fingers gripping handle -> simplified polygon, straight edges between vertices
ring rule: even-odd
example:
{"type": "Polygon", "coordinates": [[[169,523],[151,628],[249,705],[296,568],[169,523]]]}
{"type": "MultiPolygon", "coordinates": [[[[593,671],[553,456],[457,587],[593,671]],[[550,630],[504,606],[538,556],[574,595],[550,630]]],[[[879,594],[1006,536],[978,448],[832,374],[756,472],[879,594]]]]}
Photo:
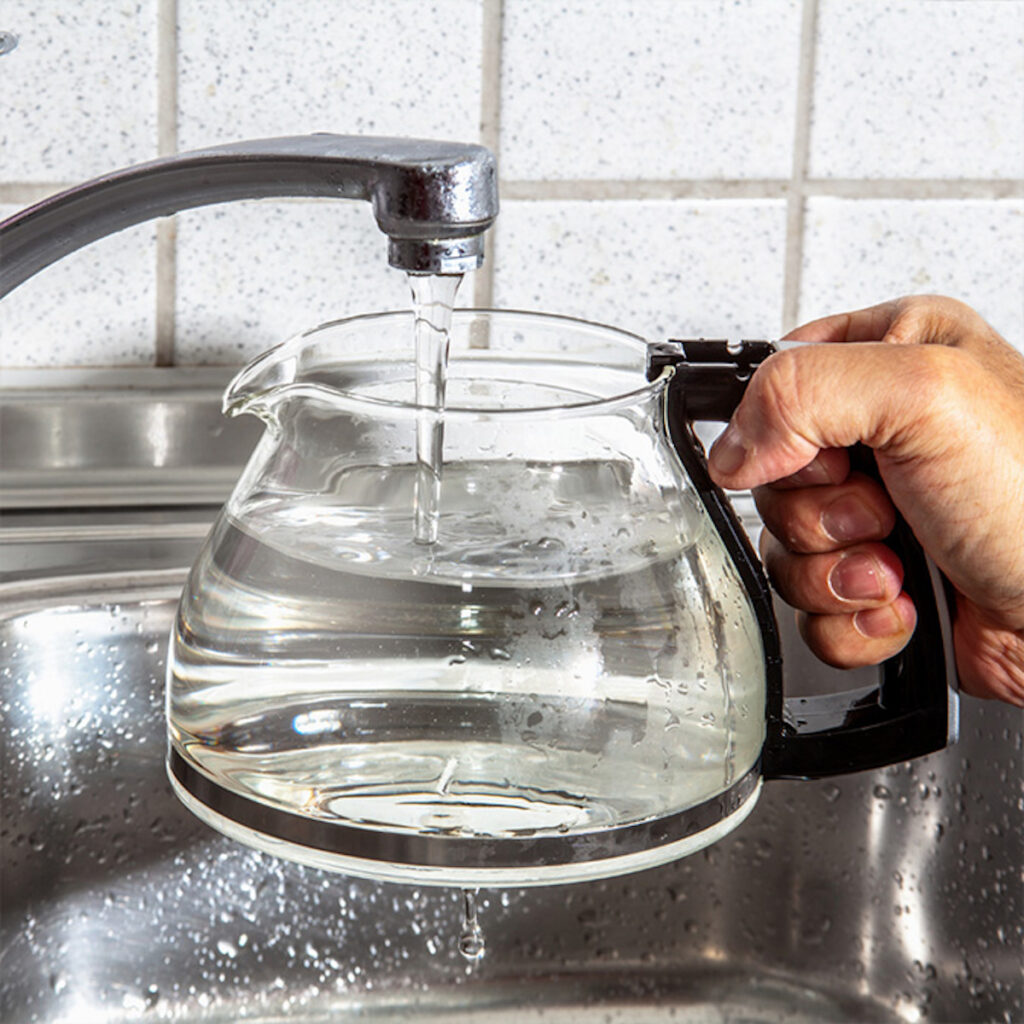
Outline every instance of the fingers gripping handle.
{"type": "MultiPolygon", "coordinates": [[[[949,620],[941,576],[901,519],[887,541],[901,559],[905,570],[904,587],[914,601],[919,616],[915,632],[904,650],[881,666],[878,686],[823,696],[790,699],[784,696],[782,654],[772,596],[764,571],[725,494],[711,481],[703,449],[692,427],[697,420],[727,421],[739,403],[753,373],[775,350],[770,342],[684,341],[650,346],[647,375],[653,380],[670,365],[674,372],[666,392],[666,423],[672,441],[686,471],[697,490],[748,591],[761,628],[765,655],[767,731],[763,759],[765,778],[817,778],[885,766],[939,750],[956,739],[957,702],[949,620]]],[[[860,470],[878,475],[869,449],[856,449],[852,455],[860,470]]]]}

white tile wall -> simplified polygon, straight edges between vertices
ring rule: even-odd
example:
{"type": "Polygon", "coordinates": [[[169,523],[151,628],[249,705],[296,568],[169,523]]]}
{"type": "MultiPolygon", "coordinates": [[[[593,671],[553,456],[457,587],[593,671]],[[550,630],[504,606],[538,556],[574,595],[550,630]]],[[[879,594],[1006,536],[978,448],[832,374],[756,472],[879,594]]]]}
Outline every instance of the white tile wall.
{"type": "Polygon", "coordinates": [[[13,32],[19,38],[18,47],[0,60],[0,179],[6,182],[76,182],[127,164],[157,156],[157,0],[78,0],[72,4],[41,0],[5,0],[0,9],[0,28],[13,32]]]}
{"type": "Polygon", "coordinates": [[[727,4],[696,0],[650,0],[644,4],[604,0],[563,4],[540,0],[517,0],[506,5],[502,62],[501,150],[503,175],[510,179],[788,178],[791,168],[800,28],[799,4],[792,0],[748,0],[727,4]]]}
{"type": "Polygon", "coordinates": [[[523,201],[506,203],[497,223],[495,297],[497,307],[547,310],[605,322],[658,341],[670,337],[729,336],[762,337],[778,336],[781,323],[782,269],[786,213],[782,200],[725,200],[713,201],[523,201]]]}
{"type": "Polygon", "coordinates": [[[196,148],[213,142],[321,131],[349,134],[407,135],[475,141],[479,132],[482,0],[332,0],[328,2],[283,2],[279,0],[179,0],[178,65],[178,132],[181,149],[196,148]]]}
{"type": "MultiPolygon", "coordinates": [[[[278,202],[266,200],[192,210],[178,216],[176,315],[176,352],[181,363],[241,363],[298,332],[332,319],[382,309],[409,308],[410,294],[405,275],[387,266],[387,245],[367,204],[312,200],[278,202]],[[239,246],[239,238],[253,238],[253,245],[239,246]]],[[[460,301],[465,304],[472,289],[460,287],[460,301]]]]}
{"type": "MultiPolygon", "coordinates": [[[[98,366],[151,365],[154,358],[155,316],[155,227],[149,222],[101,240],[46,268],[0,301],[0,348],[5,366],[98,366]]],[[[16,207],[0,206],[0,219],[15,213],[16,207]]]]}
{"type": "Polygon", "coordinates": [[[804,248],[803,297],[800,310],[802,320],[874,304],[904,293],[952,294],[974,306],[998,331],[1024,349],[1024,200],[850,200],[821,197],[809,201],[804,248]]]}
{"type": "Polygon", "coordinates": [[[1019,3],[1002,0],[955,0],[893,3],[876,0],[820,0],[809,174],[813,176],[849,178],[1020,178],[1024,171],[1024,11],[1019,3]]]}
{"type": "MultiPolygon", "coordinates": [[[[0,28],[20,36],[18,48],[0,59],[0,202],[9,211],[67,183],[157,155],[158,146],[184,149],[232,139],[318,130],[428,135],[483,141],[497,150],[505,196],[490,259],[474,290],[498,304],[539,307],[603,319],[646,334],[772,334],[808,317],[911,291],[946,291],[974,303],[1024,351],[1021,207],[1024,197],[1024,0],[337,0],[7,0],[0,9],[0,28]]],[[[364,207],[318,202],[265,203],[181,213],[175,234],[143,226],[92,247],[25,285],[0,306],[0,365],[236,362],[321,318],[406,303],[404,283],[384,265],[384,246],[364,207]]]]}

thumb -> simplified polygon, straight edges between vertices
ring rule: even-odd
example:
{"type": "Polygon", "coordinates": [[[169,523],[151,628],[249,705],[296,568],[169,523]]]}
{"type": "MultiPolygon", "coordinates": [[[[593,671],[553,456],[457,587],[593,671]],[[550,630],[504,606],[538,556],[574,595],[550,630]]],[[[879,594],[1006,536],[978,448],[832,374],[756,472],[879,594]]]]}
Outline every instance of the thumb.
{"type": "Polygon", "coordinates": [[[714,482],[731,489],[748,489],[778,480],[804,468],[825,448],[844,448],[861,442],[898,460],[939,454],[933,449],[947,441],[950,431],[942,425],[942,402],[934,402],[936,395],[946,393],[941,380],[950,380],[964,354],[945,346],[906,346],[872,342],[813,345],[787,350],[771,356],[754,375],[728,426],[709,452],[709,466],[714,482]]]}

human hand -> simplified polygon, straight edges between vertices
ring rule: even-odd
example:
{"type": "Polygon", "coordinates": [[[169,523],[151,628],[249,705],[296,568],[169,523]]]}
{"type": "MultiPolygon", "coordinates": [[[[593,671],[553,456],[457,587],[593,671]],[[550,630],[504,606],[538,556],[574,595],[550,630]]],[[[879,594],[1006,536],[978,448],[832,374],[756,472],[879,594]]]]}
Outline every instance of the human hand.
{"type": "Polygon", "coordinates": [[[1024,706],[1024,359],[973,310],[952,298],[913,295],[859,311],[827,317],[797,328],[786,340],[840,343],[796,347],[775,354],[756,372],[727,429],[711,449],[708,462],[715,482],[732,489],[752,489],[766,528],[760,545],[768,574],[782,598],[798,609],[802,636],[820,659],[842,668],[877,663],[897,653],[910,638],[917,614],[903,589],[900,559],[884,543],[898,510],[957,592],[953,642],[963,691],[1024,706]],[[851,470],[847,448],[859,442],[873,448],[883,484],[851,470]]]}

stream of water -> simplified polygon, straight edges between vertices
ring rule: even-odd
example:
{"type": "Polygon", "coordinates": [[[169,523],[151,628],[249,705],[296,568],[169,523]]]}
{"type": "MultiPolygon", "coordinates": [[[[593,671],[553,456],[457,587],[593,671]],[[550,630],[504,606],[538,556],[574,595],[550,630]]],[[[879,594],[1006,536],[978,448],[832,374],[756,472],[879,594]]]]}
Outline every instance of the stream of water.
{"type": "Polygon", "coordinates": [[[439,508],[443,461],[444,417],[448,354],[453,306],[462,275],[410,275],[409,280],[413,299],[415,362],[415,397],[419,412],[416,425],[416,474],[414,496],[414,536],[417,543],[424,545],[435,544],[438,538],[439,508]]]}
{"type": "MultiPolygon", "coordinates": [[[[420,410],[416,424],[416,473],[414,487],[414,539],[418,544],[433,545],[438,540],[440,494],[443,469],[444,411],[451,323],[455,299],[462,276],[409,275],[409,280],[413,300],[416,403],[420,410]]],[[[462,919],[458,945],[459,953],[470,962],[477,962],[485,954],[485,943],[478,920],[475,890],[463,889],[462,894],[462,919]]]]}

